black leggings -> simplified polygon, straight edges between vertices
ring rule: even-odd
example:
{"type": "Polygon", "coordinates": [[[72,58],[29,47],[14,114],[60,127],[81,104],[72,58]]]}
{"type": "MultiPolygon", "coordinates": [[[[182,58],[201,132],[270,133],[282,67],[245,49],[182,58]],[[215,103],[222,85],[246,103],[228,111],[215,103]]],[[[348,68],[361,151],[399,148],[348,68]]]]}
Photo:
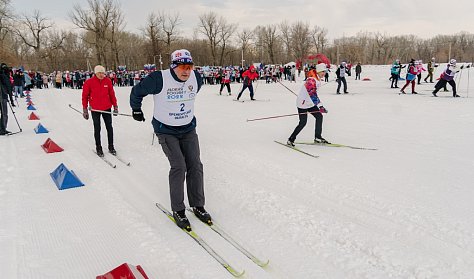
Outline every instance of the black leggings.
{"type": "Polygon", "coordinates": [[[227,90],[230,95],[231,91],[230,84],[228,83],[221,83],[220,92],[221,93],[225,85],[227,88],[227,90]]]}
{"type": "MultiPolygon", "coordinates": [[[[112,115],[108,113],[104,113],[92,111],[91,113],[94,126],[94,135],[96,146],[101,146],[101,134],[100,136],[101,128],[100,115],[104,120],[105,126],[107,131],[108,143],[109,147],[114,145],[113,142],[113,134],[112,119],[112,115]]],[[[104,110],[109,112],[111,111],[110,107],[108,110],[104,110]]]]}
{"type": "Polygon", "coordinates": [[[446,92],[446,85],[448,82],[451,86],[453,91],[453,96],[455,96],[457,92],[456,91],[456,84],[454,80],[447,81],[443,79],[440,79],[435,86],[435,91],[434,89],[433,93],[437,93],[440,89],[444,87],[444,88],[446,92]]]}
{"type": "Polygon", "coordinates": [[[313,107],[308,109],[304,109],[298,108],[299,117],[299,121],[298,125],[294,130],[289,139],[292,143],[293,142],[295,141],[297,136],[305,126],[307,122],[307,112],[311,113],[314,117],[316,121],[315,124],[315,138],[322,138],[321,133],[322,135],[322,131],[323,115],[319,112],[319,108],[316,106],[313,107]]]}

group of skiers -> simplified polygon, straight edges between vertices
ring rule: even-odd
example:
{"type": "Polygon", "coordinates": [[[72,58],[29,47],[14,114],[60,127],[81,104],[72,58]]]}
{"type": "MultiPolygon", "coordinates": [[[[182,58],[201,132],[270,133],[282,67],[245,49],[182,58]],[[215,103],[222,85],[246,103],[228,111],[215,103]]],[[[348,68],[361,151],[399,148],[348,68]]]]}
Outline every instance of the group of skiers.
{"type": "MultiPolygon", "coordinates": [[[[189,204],[198,218],[206,224],[212,224],[212,218],[205,208],[203,166],[200,157],[200,149],[196,128],[197,122],[194,113],[194,102],[203,84],[203,76],[195,69],[191,53],[185,49],[178,49],[171,54],[171,64],[169,69],[151,72],[132,87],[130,94],[130,103],[133,119],[141,122],[146,120],[141,107],[145,96],[152,95],[154,102],[152,125],[164,153],[167,157],[170,165],[169,180],[171,207],[174,219],[180,228],[190,231],[191,225],[185,214],[184,191],[184,183],[186,183],[189,204]]],[[[106,126],[109,153],[116,156],[113,133],[112,116],[118,114],[118,106],[112,82],[103,66],[97,65],[92,76],[83,83],[82,96],[83,118],[89,120],[89,111],[92,116],[97,156],[104,156],[100,136],[102,118],[106,126]]],[[[294,148],[296,138],[307,123],[308,112],[315,118],[315,126],[314,143],[331,144],[322,135],[323,114],[329,111],[323,106],[318,94],[324,77],[329,73],[328,65],[323,62],[308,68],[305,80],[297,95],[296,104],[299,121],[287,141],[288,146],[294,148]]],[[[8,133],[6,129],[8,96],[13,92],[9,78],[9,69],[5,64],[1,64],[0,79],[1,95],[1,107],[0,135],[8,133]]],[[[433,96],[448,83],[453,87],[453,96],[457,98],[454,76],[457,71],[455,58],[451,60],[434,89],[433,96]]],[[[243,85],[237,96],[238,101],[244,92],[248,87],[251,100],[254,100],[253,82],[260,76],[252,64],[248,69],[241,74],[243,85]]],[[[415,80],[423,70],[422,62],[412,59],[408,65],[406,83],[401,90],[402,94],[408,85],[412,83],[412,93],[416,95],[415,80]]],[[[346,77],[350,72],[346,63],[342,62],[336,71],[338,85],[336,94],[340,94],[342,84],[344,93],[348,93],[346,77]]],[[[397,59],[392,66],[391,72],[392,88],[398,88],[397,84],[402,66],[397,59]]],[[[225,86],[229,95],[231,94],[230,85],[230,71],[224,71],[219,94],[225,86]]],[[[433,79],[433,69],[437,66],[433,57],[428,66],[428,75],[424,80],[433,79]]],[[[359,63],[355,75],[360,79],[361,68],[359,63]]]]}
{"type": "MultiPolygon", "coordinates": [[[[411,59],[407,65],[401,65],[399,59],[394,61],[391,67],[391,88],[399,88],[397,84],[400,78],[401,70],[407,66],[407,72],[405,78],[406,83],[400,90],[400,94],[406,94],[405,89],[411,84],[411,94],[419,94],[415,90],[415,84],[421,85],[422,71],[427,71],[428,73],[424,80],[425,83],[429,82],[433,84],[434,69],[438,66],[434,57],[427,63],[427,70],[423,66],[423,61],[419,60],[411,59]]],[[[454,76],[460,69],[456,68],[456,59],[450,59],[450,60],[446,67],[441,74],[433,92],[432,92],[435,97],[437,97],[437,92],[442,88],[447,92],[446,84],[448,83],[451,85],[453,92],[453,97],[461,97],[457,94],[454,76]]]]}

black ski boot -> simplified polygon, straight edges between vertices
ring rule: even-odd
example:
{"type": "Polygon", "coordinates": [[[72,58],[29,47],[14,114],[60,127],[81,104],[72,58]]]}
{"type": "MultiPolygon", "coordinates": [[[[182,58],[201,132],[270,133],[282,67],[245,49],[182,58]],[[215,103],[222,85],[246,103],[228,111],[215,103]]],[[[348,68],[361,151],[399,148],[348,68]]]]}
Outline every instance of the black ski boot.
{"type": "Polygon", "coordinates": [[[294,142],[289,139],[287,141],[287,145],[292,147],[296,147],[295,146],[294,142]]]}
{"type": "Polygon", "coordinates": [[[176,211],[178,212],[173,211],[173,217],[175,220],[178,227],[189,232],[192,230],[191,227],[190,223],[187,217],[186,218],[185,210],[180,210],[182,211],[176,211]]]}
{"type": "Polygon", "coordinates": [[[193,207],[193,211],[196,216],[199,219],[204,223],[210,226],[212,225],[212,220],[210,214],[203,208],[205,207],[193,207]]]}
{"type": "Polygon", "coordinates": [[[109,145],[108,147],[109,153],[110,153],[115,156],[117,153],[113,145],[109,145]]]}
{"type": "Polygon", "coordinates": [[[104,154],[101,146],[96,146],[96,152],[99,157],[104,157],[104,154]]]}
{"type": "Polygon", "coordinates": [[[315,138],[314,141],[314,143],[326,144],[330,144],[331,143],[326,140],[327,139],[321,138],[315,138]]]}

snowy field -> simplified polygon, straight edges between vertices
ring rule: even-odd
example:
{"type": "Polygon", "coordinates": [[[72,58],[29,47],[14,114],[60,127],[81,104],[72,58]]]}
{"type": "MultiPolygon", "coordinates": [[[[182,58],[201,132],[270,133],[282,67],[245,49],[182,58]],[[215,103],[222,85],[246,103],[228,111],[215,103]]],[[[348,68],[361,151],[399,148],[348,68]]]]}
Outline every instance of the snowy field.
{"type": "MultiPolygon", "coordinates": [[[[295,113],[295,96],[278,83],[266,84],[261,80],[256,86],[256,102],[251,102],[247,91],[242,98],[244,103],[232,101],[240,88],[240,84],[232,84],[233,96],[218,96],[219,86],[204,86],[197,99],[196,111],[205,179],[206,207],[216,222],[254,254],[271,262],[266,269],[260,268],[188,213],[193,229],[238,270],[246,270],[245,278],[417,278],[474,278],[474,80],[468,97],[468,77],[474,73],[463,72],[458,93],[464,98],[452,98],[452,92],[440,92],[437,99],[431,96],[432,84],[422,82],[416,89],[419,95],[399,95],[397,89],[390,89],[389,66],[363,66],[362,78],[371,77],[372,81],[357,81],[348,76],[349,94],[336,95],[336,85],[334,81],[321,88],[320,97],[329,113],[324,116],[323,137],[334,143],[379,149],[375,151],[306,145],[299,148],[321,157],[313,158],[277,144],[273,140],[285,142],[298,122],[297,116],[250,122],[246,119],[295,113]]],[[[86,121],[68,106],[81,107],[80,90],[32,90],[31,95],[40,121],[29,120],[24,99],[20,99],[16,115],[24,132],[16,135],[0,137],[0,278],[94,278],[125,262],[142,266],[150,278],[216,279],[233,277],[154,206],[157,201],[169,207],[168,162],[156,141],[152,145],[152,97],[146,97],[143,109],[146,115],[146,123],[122,116],[114,117],[115,146],[119,154],[132,162],[129,168],[105,154],[118,165],[112,169],[93,153],[94,146],[92,120],[86,121]],[[73,170],[86,186],[59,191],[49,175],[61,162],[73,170]],[[49,138],[64,148],[65,152],[48,154],[40,147],[49,138]],[[33,129],[40,123],[49,130],[49,134],[36,134],[33,129]]],[[[121,113],[130,113],[128,102],[130,88],[115,88],[121,113]]],[[[314,134],[314,120],[312,116],[296,141],[312,141],[314,134]]],[[[296,83],[282,82],[297,93],[302,83],[301,77],[296,83]]],[[[8,130],[19,130],[11,113],[8,130]]],[[[106,143],[106,133],[103,125],[102,140],[106,143]]]]}

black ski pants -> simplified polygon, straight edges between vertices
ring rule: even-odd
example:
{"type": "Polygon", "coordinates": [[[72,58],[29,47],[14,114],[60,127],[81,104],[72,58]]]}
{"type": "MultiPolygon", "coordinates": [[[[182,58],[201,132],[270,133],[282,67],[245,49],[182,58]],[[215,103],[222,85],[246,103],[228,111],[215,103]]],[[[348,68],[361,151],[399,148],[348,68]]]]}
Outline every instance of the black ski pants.
{"type": "Polygon", "coordinates": [[[230,95],[231,93],[230,83],[221,83],[220,90],[219,94],[220,93],[221,94],[224,88],[224,85],[227,89],[227,91],[230,95]]]}
{"type": "MultiPolygon", "coordinates": [[[[114,145],[113,138],[112,116],[110,113],[104,113],[92,111],[91,112],[94,128],[94,134],[95,142],[97,147],[101,146],[101,124],[100,119],[101,115],[104,121],[107,132],[108,142],[108,146],[111,147],[114,145]]],[[[112,112],[111,111],[110,107],[109,109],[104,111],[112,112]]]]}
{"type": "Polygon", "coordinates": [[[308,112],[312,114],[315,119],[315,138],[322,138],[322,131],[323,115],[319,112],[319,108],[316,106],[313,107],[308,109],[304,109],[298,108],[299,118],[299,122],[297,126],[292,133],[289,138],[290,141],[293,142],[295,141],[297,136],[305,126],[307,123],[307,114],[308,112]]]}
{"type": "Polygon", "coordinates": [[[254,94],[253,85],[251,84],[248,85],[244,83],[244,84],[241,91],[238,95],[237,99],[241,99],[240,98],[243,92],[246,88],[248,88],[250,92],[250,98],[252,99],[254,98],[254,94]]]}
{"type": "Polygon", "coordinates": [[[346,79],[345,77],[341,77],[337,79],[338,85],[337,89],[337,93],[341,93],[340,92],[341,83],[343,83],[344,87],[343,90],[344,88],[344,93],[347,93],[347,84],[346,79]]]}
{"type": "Polygon", "coordinates": [[[457,95],[456,94],[456,84],[454,80],[447,81],[443,79],[440,79],[435,86],[435,91],[434,89],[433,93],[437,93],[440,89],[444,87],[446,92],[446,84],[449,83],[452,88],[453,92],[453,96],[457,95]]]}
{"type": "MultiPolygon", "coordinates": [[[[7,109],[8,104],[8,100],[6,99],[1,99],[0,101],[0,132],[6,132],[7,128],[8,118],[8,107],[7,109]]],[[[0,95],[2,94],[0,91],[0,95]]],[[[2,98],[2,96],[0,96],[0,98],[2,98]]]]}

